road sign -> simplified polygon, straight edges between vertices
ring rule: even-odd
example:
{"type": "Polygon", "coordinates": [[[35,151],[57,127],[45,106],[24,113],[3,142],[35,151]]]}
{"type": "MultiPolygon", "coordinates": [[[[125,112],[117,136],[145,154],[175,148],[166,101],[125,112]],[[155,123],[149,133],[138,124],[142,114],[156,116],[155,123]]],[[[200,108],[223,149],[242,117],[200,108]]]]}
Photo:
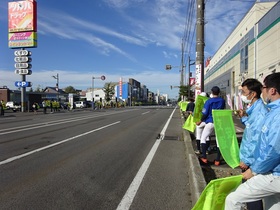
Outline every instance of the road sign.
{"type": "Polygon", "coordinates": [[[28,63],[15,63],[14,67],[16,68],[23,69],[28,69],[32,68],[32,65],[28,63]]]}
{"type": "Polygon", "coordinates": [[[31,87],[32,85],[32,83],[27,81],[16,81],[15,84],[16,87],[31,87]]]}
{"type": "Polygon", "coordinates": [[[15,56],[14,61],[18,63],[31,62],[32,60],[32,58],[31,57],[23,56],[21,57],[16,57],[15,56]]]}
{"type": "Polygon", "coordinates": [[[31,75],[32,73],[32,71],[28,69],[16,69],[15,72],[15,74],[24,75],[31,75]]]}
{"type": "Polygon", "coordinates": [[[31,54],[31,52],[27,50],[18,50],[14,52],[14,55],[17,56],[30,56],[31,54]]]}
{"type": "Polygon", "coordinates": [[[101,80],[105,80],[106,78],[103,74],[101,77],[101,80]]]}

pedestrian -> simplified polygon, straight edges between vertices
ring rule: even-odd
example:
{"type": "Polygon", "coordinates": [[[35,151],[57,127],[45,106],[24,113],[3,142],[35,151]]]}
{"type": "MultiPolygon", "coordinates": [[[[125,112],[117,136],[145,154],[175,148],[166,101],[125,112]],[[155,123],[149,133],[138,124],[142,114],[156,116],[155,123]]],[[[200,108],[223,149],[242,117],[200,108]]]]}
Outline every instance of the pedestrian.
{"type": "MultiPolygon", "coordinates": [[[[241,120],[245,127],[241,142],[239,155],[240,159],[240,167],[244,173],[254,161],[254,157],[253,153],[259,141],[259,136],[261,132],[260,127],[265,119],[265,115],[267,114],[268,110],[260,97],[262,90],[262,83],[255,79],[247,79],[241,85],[242,89],[242,93],[241,98],[244,103],[249,105],[246,111],[242,110],[238,110],[239,117],[241,117],[241,120]]],[[[257,200],[259,201],[251,202],[247,203],[247,210],[263,210],[263,205],[262,200],[257,200]]]]}
{"type": "Polygon", "coordinates": [[[226,197],[225,204],[225,210],[238,210],[244,207],[245,203],[255,201],[262,199],[264,200],[264,209],[276,210],[280,209],[280,131],[279,127],[280,113],[280,71],[269,75],[264,79],[264,83],[262,89],[262,94],[269,110],[264,119],[262,125],[258,128],[262,131],[259,136],[259,142],[256,147],[254,153],[254,160],[248,169],[242,173],[243,177],[247,181],[243,183],[233,192],[226,197]]]}
{"type": "MultiPolygon", "coordinates": [[[[200,142],[202,151],[202,155],[199,158],[200,163],[203,164],[208,164],[207,156],[206,152],[210,145],[210,141],[209,138],[210,134],[214,131],[214,126],[212,114],[212,110],[217,110],[224,109],[225,107],[225,101],[223,98],[219,97],[220,92],[220,88],[218,86],[214,86],[211,90],[213,97],[208,99],[205,103],[202,112],[202,117],[201,121],[197,122],[197,138],[200,137],[200,142]],[[208,142],[207,140],[208,137],[208,142]]],[[[214,160],[215,165],[220,165],[220,156],[221,156],[219,148],[217,143],[217,157],[215,161],[214,160]]]]}
{"type": "MultiPolygon", "coordinates": [[[[198,155],[200,155],[202,153],[201,150],[201,144],[200,142],[202,131],[205,125],[203,122],[202,124],[198,125],[196,125],[196,149],[195,153],[198,155]]],[[[206,142],[208,147],[210,147],[210,137],[207,137],[206,142]]],[[[202,92],[199,95],[206,97],[208,97],[207,94],[208,93],[202,92]]]]}
{"type": "Polygon", "coordinates": [[[5,104],[4,100],[1,100],[0,103],[0,116],[4,116],[4,112],[5,104]]]}
{"type": "Polygon", "coordinates": [[[36,102],[34,102],[32,106],[33,112],[37,114],[38,107],[36,102]]]}
{"type": "Polygon", "coordinates": [[[52,114],[53,112],[53,102],[54,104],[53,98],[50,102],[50,110],[52,114]]]}
{"type": "Polygon", "coordinates": [[[42,103],[43,109],[43,113],[46,114],[47,110],[47,105],[45,99],[42,103]]]}
{"type": "Polygon", "coordinates": [[[188,101],[188,102],[187,106],[186,111],[188,114],[188,115],[193,113],[195,106],[194,99],[193,98],[189,98],[188,101]]]}

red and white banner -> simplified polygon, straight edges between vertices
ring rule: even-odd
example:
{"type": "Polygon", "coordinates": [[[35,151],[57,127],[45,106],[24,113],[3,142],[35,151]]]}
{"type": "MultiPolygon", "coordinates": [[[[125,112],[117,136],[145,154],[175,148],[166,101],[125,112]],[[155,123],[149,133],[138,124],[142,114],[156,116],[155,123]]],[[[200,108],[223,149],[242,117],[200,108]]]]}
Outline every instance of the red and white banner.
{"type": "Polygon", "coordinates": [[[189,82],[190,86],[191,86],[195,84],[195,78],[190,78],[190,84],[189,82]]]}
{"type": "Polygon", "coordinates": [[[17,32],[30,31],[37,31],[37,2],[34,0],[24,0],[26,1],[9,2],[8,5],[8,29],[9,33],[17,32]]]}

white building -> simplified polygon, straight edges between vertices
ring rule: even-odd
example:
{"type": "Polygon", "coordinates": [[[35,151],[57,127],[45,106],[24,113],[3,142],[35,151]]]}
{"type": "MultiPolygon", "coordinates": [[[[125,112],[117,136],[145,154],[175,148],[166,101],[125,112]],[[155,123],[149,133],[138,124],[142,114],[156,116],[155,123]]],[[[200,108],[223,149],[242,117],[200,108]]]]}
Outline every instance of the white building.
{"type": "Polygon", "coordinates": [[[222,96],[238,94],[238,88],[245,79],[250,78],[255,78],[262,82],[266,75],[280,71],[280,1],[276,2],[258,2],[249,10],[247,14],[223,43],[205,68],[205,86],[205,92],[210,92],[211,88],[215,85],[219,86],[221,89],[222,96]]]}
{"type": "Polygon", "coordinates": [[[105,93],[102,88],[95,88],[93,89],[91,88],[87,90],[86,95],[86,100],[88,101],[92,101],[94,95],[94,101],[97,102],[95,101],[100,101],[100,98],[102,98],[102,101],[105,101],[105,93]]]}

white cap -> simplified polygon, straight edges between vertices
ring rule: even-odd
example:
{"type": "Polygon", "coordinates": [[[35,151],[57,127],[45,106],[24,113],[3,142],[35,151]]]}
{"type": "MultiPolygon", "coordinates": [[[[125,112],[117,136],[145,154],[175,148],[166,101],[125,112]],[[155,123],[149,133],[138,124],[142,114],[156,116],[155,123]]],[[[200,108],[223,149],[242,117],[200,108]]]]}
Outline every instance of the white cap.
{"type": "Polygon", "coordinates": [[[207,94],[205,92],[201,92],[200,94],[201,96],[205,96],[206,98],[207,94]]]}

